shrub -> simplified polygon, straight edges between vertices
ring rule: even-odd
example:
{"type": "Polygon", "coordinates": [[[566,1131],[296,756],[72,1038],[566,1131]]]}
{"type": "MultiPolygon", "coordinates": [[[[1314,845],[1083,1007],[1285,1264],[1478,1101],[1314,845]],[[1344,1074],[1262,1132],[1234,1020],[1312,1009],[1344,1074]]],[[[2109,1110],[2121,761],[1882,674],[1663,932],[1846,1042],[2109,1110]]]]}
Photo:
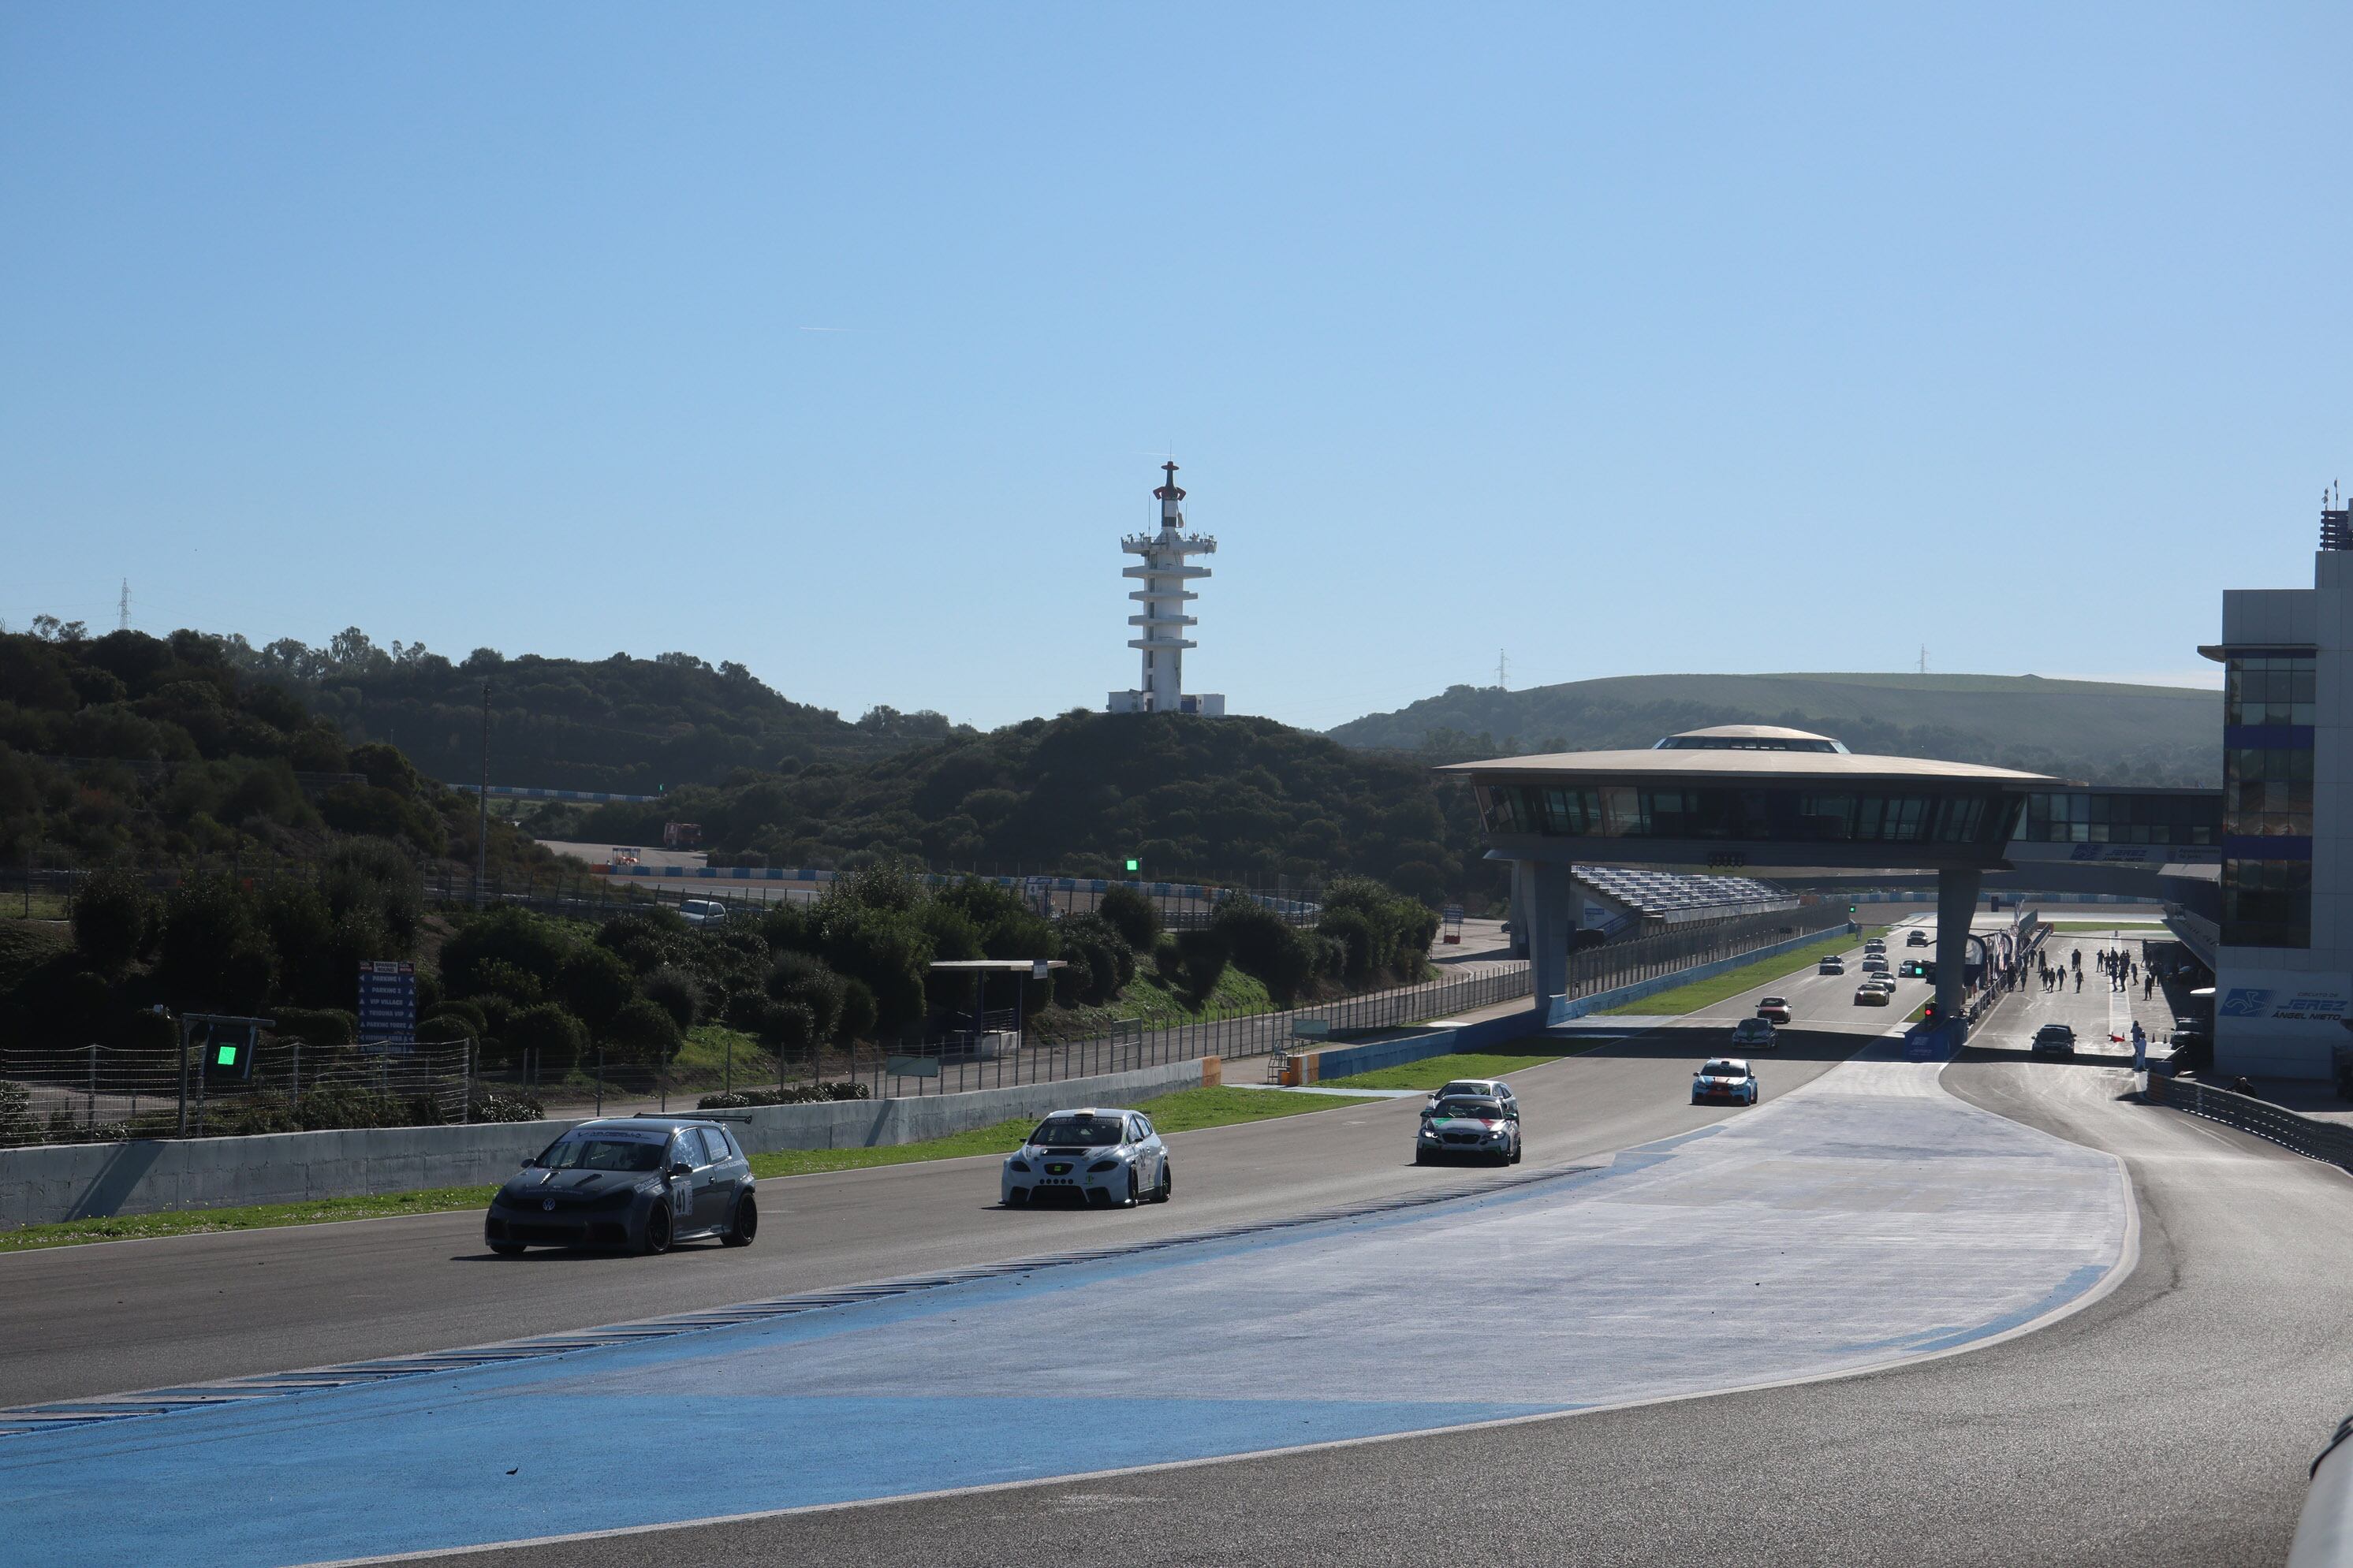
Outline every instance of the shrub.
{"type": "Polygon", "coordinates": [[[503,1089],[494,1092],[478,1088],[470,1105],[469,1119],[476,1123],[504,1123],[532,1121],[544,1119],[545,1112],[541,1101],[535,1098],[513,1089],[503,1089]]]}
{"type": "Polygon", "coordinates": [[[300,1039],[308,1044],[328,1047],[349,1047],[357,1039],[357,1019],[353,1014],[342,1010],[279,1006],[270,1015],[276,1019],[276,1033],[282,1037],[300,1039]]]}
{"type": "Polygon", "coordinates": [[[503,907],[469,917],[442,948],[441,973],[451,994],[469,995],[491,988],[477,982],[477,971],[485,963],[496,960],[533,977],[554,975],[573,944],[566,933],[553,922],[522,909],[503,907]]]}
{"type": "Polygon", "coordinates": [[[143,955],[159,925],[160,906],[138,876],[124,870],[106,870],[87,879],[73,899],[70,923],[75,942],[86,960],[104,973],[117,973],[143,955]]]}
{"type": "Polygon", "coordinates": [[[1206,999],[1215,989],[1231,957],[1226,935],[1213,927],[1187,929],[1175,934],[1184,983],[1196,999],[1206,999]]]}
{"type": "Polygon", "coordinates": [[[259,921],[256,901],[226,877],[203,877],[184,882],[166,901],[155,972],[167,997],[179,1010],[204,1010],[249,1016],[256,1015],[274,987],[279,965],[275,948],[259,921]]]}
{"type": "Polygon", "coordinates": [[[779,1058],[810,1052],[818,1038],[813,1014],[806,1004],[797,1001],[763,1000],[754,1033],[774,1048],[779,1058]]]}
{"type": "Polygon", "coordinates": [[[556,972],[553,990],[554,999],[595,1030],[603,1030],[636,997],[637,981],[628,965],[610,952],[596,945],[577,947],[564,958],[556,972]]]}
{"type": "Polygon", "coordinates": [[[0,1147],[40,1142],[42,1137],[30,1118],[31,1090],[23,1083],[0,1079],[0,1147]]]}
{"type": "Polygon", "coordinates": [[[691,929],[674,910],[658,906],[625,914],[607,922],[596,934],[596,944],[616,954],[634,971],[642,974],[662,964],[680,961],[689,949],[691,929]]]}
{"type": "Polygon", "coordinates": [[[543,1003],[518,1010],[501,1033],[509,1055],[519,1063],[534,1069],[539,1079],[561,1079],[576,1064],[587,1043],[586,1030],[578,1019],[557,1004],[543,1003]]]}
{"type": "Polygon", "coordinates": [[[539,975],[504,959],[486,959],[470,966],[459,989],[461,994],[481,999],[497,996],[519,1006],[529,1006],[545,1000],[545,991],[539,975]]]}
{"type": "Polygon", "coordinates": [[[854,977],[844,977],[841,1012],[836,1026],[835,1040],[845,1044],[871,1037],[877,1023],[877,1005],[873,993],[863,982],[854,977]]]}
{"type": "Polygon", "coordinates": [[[709,1110],[745,1109],[771,1105],[858,1100],[871,1099],[871,1087],[861,1081],[838,1081],[792,1086],[780,1089],[760,1089],[705,1095],[698,1101],[698,1109],[709,1110]]]}
{"type": "Polygon", "coordinates": [[[691,1028],[702,1016],[707,1004],[707,992],[702,983],[689,971],[675,964],[662,964],[645,975],[641,986],[645,997],[661,1006],[681,1030],[691,1028]]]}
{"type": "Polygon", "coordinates": [[[478,1038],[488,1030],[488,1021],[482,1007],[474,1001],[460,999],[445,1000],[431,1011],[436,1014],[454,1016],[466,1022],[478,1038]]]}
{"type": "Polygon", "coordinates": [[[1277,999],[1287,1000],[1301,993],[1314,977],[1318,952],[1308,940],[1271,910],[1250,900],[1238,895],[1220,900],[1212,916],[1211,929],[1225,936],[1235,965],[1261,981],[1277,999]]]}
{"type": "Polygon", "coordinates": [[[1135,889],[1116,886],[1105,891],[1095,912],[1117,929],[1130,949],[1138,953],[1153,951],[1162,931],[1160,917],[1153,901],[1135,889]]]}
{"type": "Polygon", "coordinates": [[[843,1012],[843,978],[819,959],[797,952],[787,951],[777,953],[766,975],[765,988],[769,997],[777,1002],[797,1003],[808,1010],[813,1038],[831,1038],[843,1012]]]}
{"type": "Polygon", "coordinates": [[[683,1045],[683,1037],[670,1015],[655,1002],[644,997],[634,997],[621,1007],[601,1032],[603,1039],[627,1061],[642,1066],[663,1067],[675,1058],[683,1045]]]}

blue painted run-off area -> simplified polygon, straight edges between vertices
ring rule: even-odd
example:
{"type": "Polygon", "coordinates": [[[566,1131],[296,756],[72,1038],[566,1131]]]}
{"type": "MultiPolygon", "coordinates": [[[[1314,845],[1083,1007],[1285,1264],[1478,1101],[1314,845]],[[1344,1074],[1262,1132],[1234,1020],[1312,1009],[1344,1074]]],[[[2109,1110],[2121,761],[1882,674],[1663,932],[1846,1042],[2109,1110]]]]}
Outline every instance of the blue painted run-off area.
{"type": "MultiPolygon", "coordinates": [[[[0,1505],[14,1560],[44,1563],[295,1563],[882,1497],[1398,1433],[1862,1367],[2004,1331],[2091,1289],[2120,1258],[2127,1203],[2116,1163],[1928,1091],[1903,1062],[1856,1062],[1758,1110],[1620,1156],[1610,1165],[1422,1207],[1096,1259],[626,1346],[0,1439],[0,1505]],[[1465,1374],[1432,1348],[1476,1343],[1510,1374],[1465,1374]],[[1450,1264],[1463,1257],[1513,1258],[1508,1276],[1450,1264]]],[[[1099,1216],[1074,1214],[1073,1245],[1107,1240],[1099,1216]]]]}

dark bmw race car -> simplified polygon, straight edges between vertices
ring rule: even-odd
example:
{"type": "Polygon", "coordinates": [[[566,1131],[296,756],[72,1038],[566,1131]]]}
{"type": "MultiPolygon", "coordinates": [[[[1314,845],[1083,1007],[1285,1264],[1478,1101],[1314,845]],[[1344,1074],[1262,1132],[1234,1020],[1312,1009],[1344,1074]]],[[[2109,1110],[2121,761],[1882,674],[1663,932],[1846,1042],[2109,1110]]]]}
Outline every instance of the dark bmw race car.
{"type": "Polygon", "coordinates": [[[1415,1163],[1425,1164],[1446,1159],[1478,1158],[1499,1163],[1517,1163],[1523,1155],[1518,1107],[1487,1097],[1456,1096],[1442,1100],[1436,1107],[1425,1110],[1416,1141],[1415,1163]]]}
{"type": "Polygon", "coordinates": [[[495,1194],[485,1219],[485,1240],[494,1253],[515,1256],[533,1245],[617,1248],[649,1253],[665,1253],[676,1240],[714,1237],[729,1247],[750,1246],[758,1226],[754,1178],[739,1142],[723,1124],[704,1119],[642,1116],[585,1122],[559,1137],[495,1194]]]}

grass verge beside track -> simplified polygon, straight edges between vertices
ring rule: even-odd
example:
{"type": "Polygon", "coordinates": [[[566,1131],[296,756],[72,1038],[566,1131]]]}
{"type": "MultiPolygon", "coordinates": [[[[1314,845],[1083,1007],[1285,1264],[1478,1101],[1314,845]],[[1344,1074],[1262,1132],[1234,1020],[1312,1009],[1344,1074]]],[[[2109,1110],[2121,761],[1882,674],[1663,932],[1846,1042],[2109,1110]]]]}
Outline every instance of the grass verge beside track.
{"type": "MultiPolygon", "coordinates": [[[[441,1188],[383,1195],[94,1218],[0,1231],[0,1253],[79,1244],[289,1226],[406,1215],[480,1209],[488,1205],[494,1187],[441,1188]]],[[[923,1161],[1010,1152],[1038,1121],[1022,1117],[964,1133],[897,1146],[782,1152],[753,1157],[754,1175],[770,1178],[923,1161]]],[[[1285,1117],[1364,1102],[1345,1097],[1287,1094],[1220,1088],[1180,1090],[1135,1103],[1163,1134],[1285,1117]]]]}
{"type": "Polygon", "coordinates": [[[1768,982],[1814,967],[1822,956],[1843,952],[1875,936],[1883,936],[1890,927],[1865,927],[1862,937],[1850,936],[1841,932],[1796,949],[1736,967],[1728,971],[1604,1011],[1600,1016],[1619,1014],[1676,1016],[1699,1011],[1768,982]]]}
{"type": "Polygon", "coordinates": [[[1570,1052],[1550,1051],[1537,1054],[1455,1053],[1324,1081],[1333,1088],[1433,1090],[1454,1079],[1493,1079],[1557,1059],[1570,1052]]]}

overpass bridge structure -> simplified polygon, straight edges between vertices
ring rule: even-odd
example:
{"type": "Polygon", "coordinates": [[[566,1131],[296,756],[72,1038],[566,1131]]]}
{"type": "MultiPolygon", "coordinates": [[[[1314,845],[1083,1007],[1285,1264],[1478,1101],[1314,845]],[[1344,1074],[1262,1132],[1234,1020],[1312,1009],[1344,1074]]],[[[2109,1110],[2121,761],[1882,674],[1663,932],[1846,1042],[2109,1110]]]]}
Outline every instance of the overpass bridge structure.
{"type": "Polygon", "coordinates": [[[1810,872],[1836,879],[1935,876],[1938,1015],[1959,1030],[1970,919],[1982,891],[2009,889],[2148,897],[2188,905],[2211,885],[2221,858],[2220,791],[2094,787],[2026,772],[1936,760],[1853,753],[1833,738],[1773,726],[1729,725],[1671,735],[1649,750],[1547,753],[1453,764],[1437,771],[1469,778],[1488,836],[1491,858],[1511,862],[1514,910],[1527,935],[1538,1011],[1558,1012],[1582,901],[1573,894],[1571,866],[1714,867],[1759,874],[1810,872]]]}

